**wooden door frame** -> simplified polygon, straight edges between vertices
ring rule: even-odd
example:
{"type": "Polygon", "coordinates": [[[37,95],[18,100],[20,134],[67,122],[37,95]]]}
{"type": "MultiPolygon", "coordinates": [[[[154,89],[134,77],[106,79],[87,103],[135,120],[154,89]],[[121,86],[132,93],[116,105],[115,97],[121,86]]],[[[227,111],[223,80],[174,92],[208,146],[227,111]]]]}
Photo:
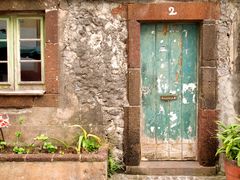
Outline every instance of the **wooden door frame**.
{"type": "Polygon", "coordinates": [[[186,2],[176,3],[141,4],[129,4],[128,7],[128,85],[128,96],[129,106],[125,108],[124,148],[124,161],[126,165],[139,165],[141,158],[141,130],[140,126],[141,120],[141,78],[140,45],[140,26],[141,22],[148,22],[155,21],[159,22],[170,21],[174,21],[199,22],[200,26],[200,50],[198,78],[198,117],[197,121],[198,126],[197,143],[197,159],[200,164],[204,166],[211,166],[215,165],[216,159],[215,154],[218,144],[217,138],[215,138],[217,126],[215,122],[217,118],[218,113],[216,109],[217,97],[217,74],[216,70],[217,60],[217,39],[216,20],[219,19],[220,11],[220,6],[216,3],[186,2]]]}

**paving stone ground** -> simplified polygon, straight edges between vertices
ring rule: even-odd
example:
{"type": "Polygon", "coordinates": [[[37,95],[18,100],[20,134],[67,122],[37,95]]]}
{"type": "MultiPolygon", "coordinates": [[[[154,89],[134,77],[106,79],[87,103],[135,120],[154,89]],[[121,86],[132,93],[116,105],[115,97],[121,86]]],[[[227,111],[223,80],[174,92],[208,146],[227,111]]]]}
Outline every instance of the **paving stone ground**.
{"type": "Polygon", "coordinates": [[[120,174],[116,174],[109,179],[111,180],[226,180],[226,177],[224,176],[157,176],[139,175],[132,175],[120,174]]]}

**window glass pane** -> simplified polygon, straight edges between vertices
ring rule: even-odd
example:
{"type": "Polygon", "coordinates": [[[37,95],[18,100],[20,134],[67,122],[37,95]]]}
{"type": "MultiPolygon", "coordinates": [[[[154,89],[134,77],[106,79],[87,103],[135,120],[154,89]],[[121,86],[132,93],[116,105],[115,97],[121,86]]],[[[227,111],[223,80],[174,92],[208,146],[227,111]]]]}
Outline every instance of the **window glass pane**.
{"type": "Polygon", "coordinates": [[[21,41],[20,44],[20,48],[21,60],[41,60],[41,53],[40,42],[38,41],[21,41]]]}
{"type": "Polygon", "coordinates": [[[7,61],[7,42],[0,42],[0,61],[7,61]]]}
{"type": "Polygon", "coordinates": [[[8,80],[8,72],[7,63],[0,63],[0,82],[7,82],[8,80]]]}
{"type": "Polygon", "coordinates": [[[6,39],[7,35],[6,37],[6,20],[0,20],[0,39],[6,39]]]}
{"type": "Polygon", "coordinates": [[[36,38],[34,39],[38,38],[39,40],[40,36],[40,20],[38,19],[19,19],[20,29],[20,39],[31,39],[36,38]]]}
{"type": "Polygon", "coordinates": [[[21,62],[21,81],[41,81],[41,62],[21,62]]]}

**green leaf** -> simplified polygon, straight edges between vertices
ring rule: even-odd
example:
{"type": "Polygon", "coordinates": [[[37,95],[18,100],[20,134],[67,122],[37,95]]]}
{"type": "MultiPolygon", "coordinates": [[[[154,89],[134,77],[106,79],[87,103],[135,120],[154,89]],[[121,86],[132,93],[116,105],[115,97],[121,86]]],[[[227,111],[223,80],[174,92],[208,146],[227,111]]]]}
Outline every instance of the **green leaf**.
{"type": "Polygon", "coordinates": [[[57,146],[54,145],[50,142],[44,142],[43,149],[45,149],[50,153],[55,153],[57,149],[57,146]]]}
{"type": "Polygon", "coordinates": [[[84,138],[85,140],[87,137],[87,132],[82,126],[78,125],[73,125],[73,127],[78,127],[82,130],[84,138]]]}
{"type": "Polygon", "coordinates": [[[224,153],[225,151],[226,150],[222,147],[223,148],[219,148],[216,153],[216,155],[221,154],[219,153],[224,153]]]}
{"type": "Polygon", "coordinates": [[[4,141],[0,141],[0,145],[2,146],[6,146],[7,143],[4,141]]]}
{"type": "Polygon", "coordinates": [[[233,136],[234,135],[232,135],[228,136],[224,141],[223,144],[225,144],[231,140],[232,140],[233,136]]]}
{"type": "Polygon", "coordinates": [[[237,155],[237,164],[240,168],[240,150],[237,155]]]}
{"type": "Polygon", "coordinates": [[[87,137],[91,137],[97,140],[98,143],[101,144],[101,139],[97,136],[92,134],[88,134],[87,137]]]}
{"type": "Polygon", "coordinates": [[[240,122],[240,117],[235,117],[235,121],[236,120],[240,122]]]}
{"type": "Polygon", "coordinates": [[[77,149],[77,153],[80,153],[81,151],[82,144],[84,136],[83,138],[82,134],[81,136],[79,136],[77,149]]]}
{"type": "Polygon", "coordinates": [[[37,136],[33,139],[36,140],[43,141],[43,142],[47,140],[48,140],[48,136],[44,135],[45,134],[41,134],[37,136]]]}
{"type": "Polygon", "coordinates": [[[21,137],[22,133],[21,131],[16,131],[15,134],[16,137],[19,138],[21,137]]]}
{"type": "Polygon", "coordinates": [[[218,121],[217,124],[220,128],[225,129],[226,129],[226,125],[220,121],[218,121]]]}
{"type": "Polygon", "coordinates": [[[24,148],[16,146],[14,146],[13,151],[14,153],[18,154],[22,154],[26,153],[26,150],[24,148]]]}

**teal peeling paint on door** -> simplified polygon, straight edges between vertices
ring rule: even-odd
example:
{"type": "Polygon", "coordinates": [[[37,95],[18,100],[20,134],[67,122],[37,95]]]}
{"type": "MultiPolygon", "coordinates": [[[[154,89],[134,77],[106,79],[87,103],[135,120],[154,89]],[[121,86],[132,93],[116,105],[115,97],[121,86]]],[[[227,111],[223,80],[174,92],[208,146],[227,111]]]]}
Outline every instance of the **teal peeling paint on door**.
{"type": "Polygon", "coordinates": [[[142,136],[143,155],[146,151],[144,158],[151,159],[195,159],[196,131],[197,89],[197,68],[198,46],[198,28],[197,24],[160,23],[159,23],[157,24],[141,24],[141,63],[142,85],[142,105],[143,113],[142,136]],[[175,100],[162,100],[165,98],[176,98],[175,100]]]}

